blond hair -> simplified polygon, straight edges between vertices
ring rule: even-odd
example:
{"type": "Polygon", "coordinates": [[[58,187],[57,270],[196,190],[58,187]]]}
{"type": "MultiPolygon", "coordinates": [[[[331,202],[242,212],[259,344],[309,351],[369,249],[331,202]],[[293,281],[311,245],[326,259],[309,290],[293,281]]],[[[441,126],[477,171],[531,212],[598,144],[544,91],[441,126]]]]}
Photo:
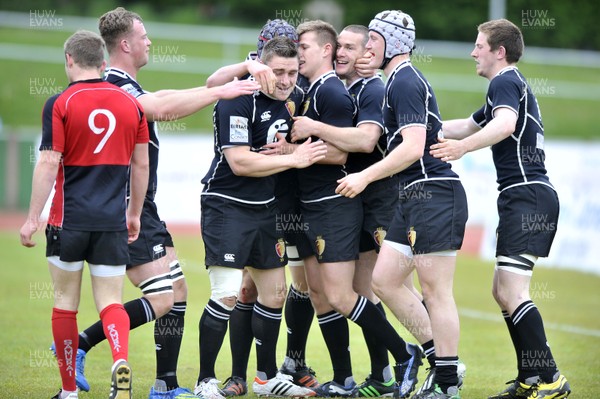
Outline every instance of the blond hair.
{"type": "Polygon", "coordinates": [[[136,19],[143,24],[142,18],[136,12],[129,11],[122,7],[119,7],[102,15],[99,20],[99,31],[106,44],[109,54],[115,49],[122,38],[132,32],[133,28],[133,24],[136,19]]]}

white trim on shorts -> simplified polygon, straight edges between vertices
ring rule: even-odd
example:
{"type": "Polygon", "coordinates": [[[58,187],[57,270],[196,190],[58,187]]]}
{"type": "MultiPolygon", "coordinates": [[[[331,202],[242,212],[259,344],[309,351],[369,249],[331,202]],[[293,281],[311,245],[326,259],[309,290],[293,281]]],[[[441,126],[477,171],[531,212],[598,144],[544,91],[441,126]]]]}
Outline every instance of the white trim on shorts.
{"type": "MultiPolygon", "coordinates": [[[[112,277],[125,275],[126,271],[126,265],[100,265],[88,263],[91,275],[97,277],[112,277]]],[[[62,270],[69,272],[77,272],[82,270],[84,265],[84,261],[67,262],[60,260],[59,256],[49,256],[47,258],[50,263],[62,270]]]]}
{"type": "MultiPolygon", "coordinates": [[[[411,247],[407,245],[398,243],[393,241],[385,240],[383,241],[393,249],[403,254],[408,258],[412,258],[416,256],[412,251],[411,247]]],[[[452,257],[457,257],[457,250],[444,250],[442,251],[437,251],[421,255],[429,256],[452,257]]]]}
{"type": "Polygon", "coordinates": [[[392,241],[386,240],[385,239],[382,245],[386,244],[396,251],[401,253],[407,257],[412,259],[414,255],[410,246],[392,241]]]}

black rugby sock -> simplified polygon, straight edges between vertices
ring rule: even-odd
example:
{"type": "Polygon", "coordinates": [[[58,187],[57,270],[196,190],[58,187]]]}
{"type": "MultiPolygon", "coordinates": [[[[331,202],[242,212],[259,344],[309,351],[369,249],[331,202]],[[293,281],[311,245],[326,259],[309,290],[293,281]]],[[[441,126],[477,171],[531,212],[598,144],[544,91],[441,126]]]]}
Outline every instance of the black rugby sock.
{"type": "Polygon", "coordinates": [[[198,383],[204,379],[210,377],[215,377],[215,365],[218,354],[222,345],[227,328],[229,319],[232,311],[226,309],[210,299],[204,310],[199,323],[200,368],[198,383]]]}
{"type": "Polygon", "coordinates": [[[156,379],[164,381],[167,386],[167,390],[172,390],[179,387],[177,379],[177,366],[184,329],[184,319],[186,308],[186,301],[181,302],[175,302],[171,310],[166,314],[155,321],[154,335],[156,352],[156,379]]]}
{"type": "Polygon", "coordinates": [[[533,302],[528,300],[517,307],[511,316],[520,344],[519,365],[519,381],[525,381],[528,377],[539,376],[545,382],[552,382],[554,374],[558,371],[546,337],[543,323],[541,315],[533,302]]]}
{"type": "Polygon", "coordinates": [[[368,330],[372,334],[390,351],[394,357],[396,363],[402,363],[412,358],[406,348],[406,343],[398,334],[394,328],[374,304],[365,298],[359,295],[356,303],[348,318],[353,321],[364,329],[368,330]]]}
{"type": "Polygon", "coordinates": [[[252,330],[255,338],[257,359],[257,371],[266,373],[266,379],[271,379],[276,376],[278,369],[276,361],[276,348],[281,322],[283,308],[270,308],[256,302],[252,316],[252,330]]]}
{"type": "Polygon", "coordinates": [[[428,341],[422,345],[423,352],[427,359],[430,367],[431,368],[435,367],[435,358],[436,360],[434,343],[433,339],[429,341],[428,341]]]}
{"type": "Polygon", "coordinates": [[[331,311],[321,315],[316,315],[322,332],[324,340],[329,352],[334,372],[333,381],[342,385],[345,385],[346,378],[352,376],[352,367],[349,349],[349,332],[347,320],[344,316],[335,311],[331,311]]]}
{"type": "MultiPolygon", "coordinates": [[[[362,329],[366,345],[369,353],[371,364],[371,378],[372,378],[378,381],[386,382],[383,375],[383,370],[389,365],[388,350],[372,331],[366,329],[362,329]]],[[[385,319],[385,311],[381,302],[376,305],[376,307],[383,315],[385,319]]]]}
{"type": "Polygon", "coordinates": [[[458,384],[457,368],[458,364],[458,356],[451,357],[437,357],[435,361],[436,372],[435,374],[434,381],[441,388],[442,392],[447,393],[447,389],[452,386],[457,386],[458,384]]]}
{"type": "Polygon", "coordinates": [[[232,376],[242,377],[245,381],[247,377],[247,370],[249,358],[254,337],[252,329],[252,322],[253,310],[255,303],[242,303],[238,301],[231,315],[229,323],[229,333],[232,358],[232,376]]]}
{"type": "Polygon", "coordinates": [[[306,355],[306,347],[308,336],[315,312],[312,306],[308,293],[297,291],[291,284],[285,304],[285,318],[287,329],[287,339],[286,356],[294,362],[295,368],[302,367],[306,367],[305,359],[306,355]]]}

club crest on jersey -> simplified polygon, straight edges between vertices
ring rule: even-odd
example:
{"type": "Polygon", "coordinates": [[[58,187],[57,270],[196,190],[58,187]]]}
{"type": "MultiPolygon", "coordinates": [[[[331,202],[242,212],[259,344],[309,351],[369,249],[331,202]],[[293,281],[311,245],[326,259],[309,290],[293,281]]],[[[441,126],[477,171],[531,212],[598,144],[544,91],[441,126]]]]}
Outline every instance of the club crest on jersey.
{"type": "Polygon", "coordinates": [[[386,230],[382,227],[378,227],[373,233],[373,237],[378,247],[381,247],[387,233],[386,230]]]}
{"type": "Polygon", "coordinates": [[[325,240],[320,235],[316,238],[315,242],[318,256],[321,257],[321,256],[324,252],[326,244],[325,240]]]}
{"type": "Polygon", "coordinates": [[[416,243],[417,235],[416,231],[414,230],[414,226],[411,226],[408,232],[407,237],[408,235],[408,240],[410,245],[414,252],[414,247],[416,243]]]}
{"type": "Polygon", "coordinates": [[[248,128],[248,118],[239,116],[230,116],[230,128],[229,130],[230,142],[247,143],[249,135],[248,128]]]}
{"type": "Polygon", "coordinates": [[[303,102],[302,107],[301,115],[305,115],[307,112],[310,105],[311,99],[309,98],[303,102]]]}
{"type": "Polygon", "coordinates": [[[287,99],[285,105],[286,108],[288,112],[291,117],[295,116],[296,106],[295,102],[293,100],[289,99],[287,99]]]}
{"type": "Polygon", "coordinates": [[[280,237],[275,245],[275,250],[277,254],[280,259],[280,261],[283,261],[284,260],[284,256],[286,251],[286,247],[284,239],[281,238],[280,237]]]}

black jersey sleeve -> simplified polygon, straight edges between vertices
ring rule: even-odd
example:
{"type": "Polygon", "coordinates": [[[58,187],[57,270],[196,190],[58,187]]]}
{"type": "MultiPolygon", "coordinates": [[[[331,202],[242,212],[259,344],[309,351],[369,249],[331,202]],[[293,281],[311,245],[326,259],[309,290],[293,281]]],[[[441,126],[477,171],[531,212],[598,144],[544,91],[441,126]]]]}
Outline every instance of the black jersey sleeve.
{"type": "Polygon", "coordinates": [[[358,99],[356,125],[357,126],[363,123],[374,123],[383,128],[383,119],[382,108],[385,89],[383,84],[374,84],[377,82],[373,82],[373,84],[368,83],[360,93],[358,99]]]}
{"type": "Polygon", "coordinates": [[[508,75],[499,75],[490,82],[488,93],[488,98],[491,102],[491,116],[497,108],[504,107],[509,108],[518,115],[519,109],[519,104],[521,99],[525,94],[522,86],[514,79],[510,79],[508,75]]]}
{"type": "Polygon", "coordinates": [[[471,118],[475,124],[482,128],[487,124],[487,122],[485,114],[485,105],[479,109],[472,114],[471,118]]]}
{"type": "Polygon", "coordinates": [[[253,117],[252,96],[242,96],[229,100],[223,100],[219,101],[216,107],[217,117],[218,122],[219,139],[222,148],[237,146],[252,146],[252,127],[253,117]]]}

